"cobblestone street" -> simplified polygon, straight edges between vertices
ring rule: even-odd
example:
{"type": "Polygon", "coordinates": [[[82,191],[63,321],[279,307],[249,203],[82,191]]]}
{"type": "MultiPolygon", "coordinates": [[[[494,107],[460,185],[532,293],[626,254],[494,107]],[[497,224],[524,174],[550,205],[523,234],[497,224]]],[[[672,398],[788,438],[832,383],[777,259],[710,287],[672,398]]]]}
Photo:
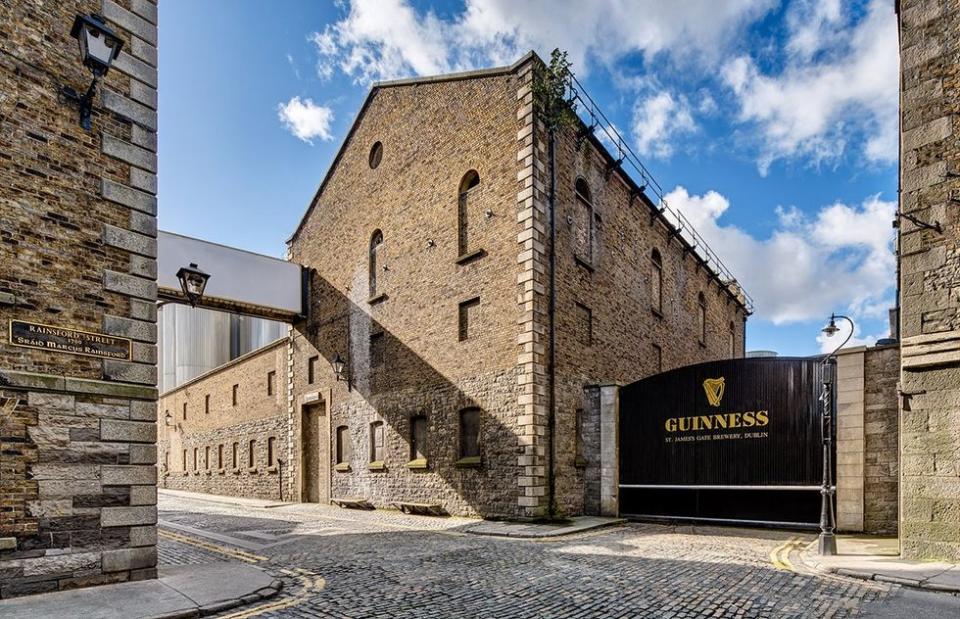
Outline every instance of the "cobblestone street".
{"type": "Polygon", "coordinates": [[[160,504],[160,565],[230,560],[252,563],[282,579],[286,585],[279,598],[220,615],[224,617],[424,617],[862,617],[861,609],[901,595],[898,586],[809,573],[796,566],[796,546],[813,538],[786,532],[631,524],[545,542],[487,537],[463,532],[476,521],[419,517],[380,511],[366,512],[312,505],[251,508],[164,495],[160,504]]]}

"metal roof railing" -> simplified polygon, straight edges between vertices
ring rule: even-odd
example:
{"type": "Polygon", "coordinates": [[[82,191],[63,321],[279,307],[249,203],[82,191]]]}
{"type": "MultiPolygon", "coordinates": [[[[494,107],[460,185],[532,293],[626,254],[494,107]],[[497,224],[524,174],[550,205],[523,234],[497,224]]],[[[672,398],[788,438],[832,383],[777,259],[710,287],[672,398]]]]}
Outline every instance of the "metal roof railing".
{"type": "Polygon", "coordinates": [[[640,179],[639,188],[644,192],[650,191],[659,202],[658,211],[670,228],[686,242],[707,268],[714,270],[723,286],[727,288],[734,297],[739,299],[748,312],[753,313],[755,303],[730,270],[683,213],[669,206],[665,198],[663,189],[616,129],[615,125],[609,120],[575,76],[571,73],[568,87],[570,104],[581,103],[572,107],[590,132],[602,131],[606,141],[598,137],[601,141],[612,145],[616,149],[617,165],[622,169],[624,163],[629,164],[640,179]]]}

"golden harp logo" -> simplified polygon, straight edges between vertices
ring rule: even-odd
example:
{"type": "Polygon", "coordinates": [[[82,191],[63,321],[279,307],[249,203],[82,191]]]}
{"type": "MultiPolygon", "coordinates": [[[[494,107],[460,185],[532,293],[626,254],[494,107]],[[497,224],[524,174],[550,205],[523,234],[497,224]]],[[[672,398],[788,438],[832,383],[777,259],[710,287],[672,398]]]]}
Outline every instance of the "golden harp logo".
{"type": "Polygon", "coordinates": [[[720,378],[712,379],[709,378],[703,381],[703,387],[710,405],[714,407],[719,407],[724,393],[725,383],[725,379],[721,376],[720,378]]]}

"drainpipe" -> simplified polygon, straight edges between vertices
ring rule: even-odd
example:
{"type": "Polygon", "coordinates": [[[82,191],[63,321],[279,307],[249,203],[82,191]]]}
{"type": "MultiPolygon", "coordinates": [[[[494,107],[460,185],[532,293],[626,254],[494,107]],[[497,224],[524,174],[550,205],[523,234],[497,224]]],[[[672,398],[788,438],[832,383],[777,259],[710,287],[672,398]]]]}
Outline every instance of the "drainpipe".
{"type": "Polygon", "coordinates": [[[556,399],[556,356],[555,352],[556,336],[555,322],[556,302],[556,253],[555,249],[556,239],[556,177],[555,128],[551,127],[548,132],[548,151],[550,171],[549,202],[550,250],[549,339],[549,348],[548,369],[550,385],[549,392],[548,425],[549,458],[548,465],[548,508],[551,518],[555,513],[555,433],[556,421],[555,417],[556,399]]]}

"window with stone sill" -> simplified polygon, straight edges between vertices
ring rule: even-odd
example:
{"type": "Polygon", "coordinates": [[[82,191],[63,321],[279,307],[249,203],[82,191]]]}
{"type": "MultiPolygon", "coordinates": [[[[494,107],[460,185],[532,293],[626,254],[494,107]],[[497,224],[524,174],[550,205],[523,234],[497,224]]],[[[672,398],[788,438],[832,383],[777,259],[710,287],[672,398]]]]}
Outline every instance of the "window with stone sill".
{"type": "Polygon", "coordinates": [[[457,214],[458,236],[458,262],[465,262],[483,255],[482,248],[478,247],[479,226],[481,219],[479,194],[480,184],[480,176],[476,170],[470,170],[461,179],[458,191],[458,207],[457,214]]]}
{"type": "Polygon", "coordinates": [[[586,265],[592,267],[594,258],[593,249],[595,231],[594,230],[594,208],[591,191],[585,180],[581,178],[576,181],[575,188],[575,201],[573,219],[573,227],[575,258],[586,265]]]}
{"type": "Polygon", "coordinates": [[[480,434],[481,416],[479,408],[472,407],[463,409],[459,413],[459,455],[458,466],[480,466],[480,434]]]}
{"type": "Polygon", "coordinates": [[[410,461],[407,468],[425,468],[427,463],[427,418],[423,415],[416,415],[410,418],[410,461]],[[418,466],[422,463],[422,467],[418,466]]]}
{"type": "Polygon", "coordinates": [[[319,358],[318,356],[311,356],[308,360],[307,366],[308,372],[308,384],[314,384],[316,380],[316,368],[319,358]]]}
{"type": "Polygon", "coordinates": [[[383,291],[378,288],[378,271],[379,265],[378,258],[382,253],[382,247],[384,239],[382,231],[378,229],[374,231],[371,237],[369,247],[369,260],[368,269],[369,285],[368,296],[371,303],[382,295],[383,291]]]}
{"type": "Polygon", "coordinates": [[[659,251],[654,249],[651,254],[651,307],[657,315],[662,315],[662,286],[663,282],[662,259],[659,251]]]}
{"type": "Polygon", "coordinates": [[[383,422],[376,421],[370,424],[370,444],[369,459],[371,466],[382,465],[384,461],[384,429],[383,422]]]}
{"type": "Polygon", "coordinates": [[[704,295],[702,292],[698,294],[698,331],[699,343],[704,346],[706,342],[706,312],[707,314],[706,300],[704,295]]]}
{"type": "Polygon", "coordinates": [[[350,452],[350,440],[348,427],[344,425],[337,427],[336,432],[335,457],[337,470],[349,470],[350,452]]]}
{"type": "Polygon", "coordinates": [[[476,335],[480,303],[480,298],[478,297],[460,303],[458,310],[458,335],[459,341],[465,341],[476,335]]]}

